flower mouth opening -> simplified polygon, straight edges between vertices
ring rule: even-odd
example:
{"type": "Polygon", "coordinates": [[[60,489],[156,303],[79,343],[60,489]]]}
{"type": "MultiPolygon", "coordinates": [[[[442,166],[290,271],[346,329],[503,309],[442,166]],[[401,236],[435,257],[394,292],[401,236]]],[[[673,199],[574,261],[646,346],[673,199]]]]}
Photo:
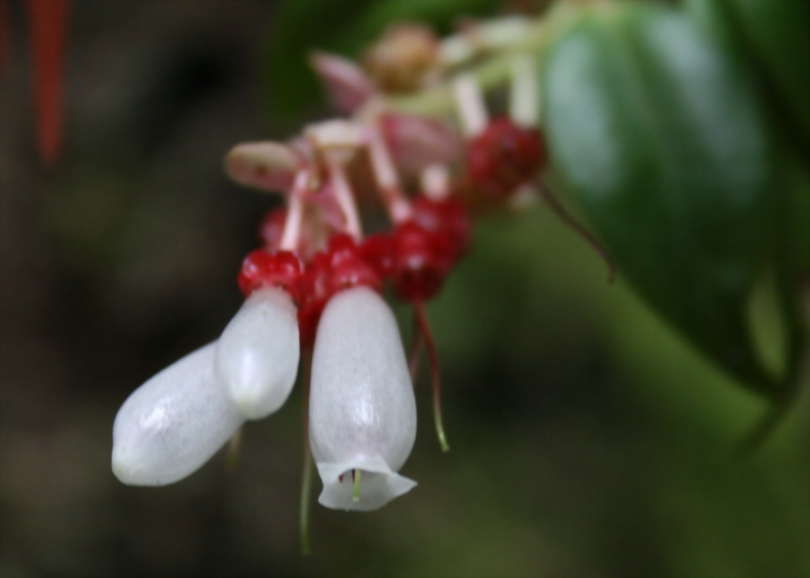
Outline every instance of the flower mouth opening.
{"type": "MultiPolygon", "coordinates": [[[[351,476],[353,488],[352,499],[353,502],[360,502],[360,491],[362,476],[362,470],[351,469],[351,476]]],[[[341,485],[343,483],[346,472],[338,476],[338,481],[341,485]]]]}
{"type": "Polygon", "coordinates": [[[318,499],[319,504],[332,509],[352,511],[370,511],[378,509],[394,499],[406,493],[415,487],[417,483],[392,470],[379,455],[358,463],[317,463],[317,469],[323,483],[323,489],[318,499]]]}

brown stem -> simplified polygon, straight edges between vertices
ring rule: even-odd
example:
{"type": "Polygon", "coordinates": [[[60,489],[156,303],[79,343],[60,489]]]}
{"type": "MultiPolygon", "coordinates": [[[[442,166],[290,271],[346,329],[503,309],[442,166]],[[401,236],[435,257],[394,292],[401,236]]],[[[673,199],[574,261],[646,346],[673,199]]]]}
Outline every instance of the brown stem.
{"type": "Polygon", "coordinates": [[[612,284],[615,281],[616,269],[615,263],[604,247],[594,235],[585,227],[573,218],[546,185],[542,181],[538,181],[538,188],[540,196],[544,199],[555,214],[567,225],[583,238],[600,256],[605,262],[608,268],[608,283],[612,284]]]}

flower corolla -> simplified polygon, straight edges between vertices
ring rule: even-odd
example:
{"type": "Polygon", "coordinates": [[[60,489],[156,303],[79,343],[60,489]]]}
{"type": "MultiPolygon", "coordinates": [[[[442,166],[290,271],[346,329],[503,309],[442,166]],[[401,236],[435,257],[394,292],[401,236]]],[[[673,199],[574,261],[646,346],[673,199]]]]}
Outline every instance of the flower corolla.
{"type": "Polygon", "coordinates": [[[416,410],[413,388],[396,321],[386,302],[373,290],[360,286],[340,292],[330,300],[323,313],[317,331],[312,364],[309,430],[312,453],[324,487],[318,502],[332,509],[368,511],[377,509],[413,488],[417,483],[397,473],[407,459],[414,444],[416,432],[416,410]]]}
{"type": "Polygon", "coordinates": [[[295,382],[299,360],[299,338],[296,309],[288,293],[278,288],[268,287],[254,291],[246,300],[242,307],[226,328],[218,342],[216,354],[216,364],[217,374],[228,396],[244,417],[248,419],[261,419],[278,410],[288,398],[295,382]]]}
{"type": "Polygon", "coordinates": [[[129,396],[117,414],[113,428],[112,470],[118,479],[127,485],[158,486],[176,482],[197,470],[232,437],[245,420],[227,397],[215,373],[214,362],[216,345],[212,343],[197,350],[171,365],[150,379],[129,396]]]}

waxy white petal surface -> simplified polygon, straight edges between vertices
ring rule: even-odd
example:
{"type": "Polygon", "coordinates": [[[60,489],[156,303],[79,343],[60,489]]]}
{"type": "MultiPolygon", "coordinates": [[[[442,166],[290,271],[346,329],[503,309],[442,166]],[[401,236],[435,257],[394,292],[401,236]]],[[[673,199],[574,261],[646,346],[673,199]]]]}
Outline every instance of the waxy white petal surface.
{"type": "Polygon", "coordinates": [[[265,288],[253,292],[226,328],[218,342],[216,356],[216,370],[228,396],[246,419],[260,419],[278,410],[287,399],[294,385],[299,361],[299,338],[296,309],[289,295],[280,288],[265,288]]]}
{"type": "Polygon", "coordinates": [[[243,424],[244,419],[226,396],[223,387],[217,380],[214,369],[215,344],[212,343],[182,358],[153,377],[131,394],[117,414],[113,429],[112,469],[117,478],[124,484],[154,486],[169,484],[184,478],[200,468],[236,431],[243,424]]]}
{"type": "Polygon", "coordinates": [[[389,307],[377,293],[365,287],[358,287],[338,293],[325,308],[319,325],[313,354],[309,424],[311,449],[325,487],[318,501],[329,508],[365,511],[375,509],[411,489],[416,483],[395,473],[405,462],[413,446],[416,433],[416,411],[413,389],[396,321],[389,307]],[[352,501],[351,469],[363,470],[359,502],[352,501]]]}

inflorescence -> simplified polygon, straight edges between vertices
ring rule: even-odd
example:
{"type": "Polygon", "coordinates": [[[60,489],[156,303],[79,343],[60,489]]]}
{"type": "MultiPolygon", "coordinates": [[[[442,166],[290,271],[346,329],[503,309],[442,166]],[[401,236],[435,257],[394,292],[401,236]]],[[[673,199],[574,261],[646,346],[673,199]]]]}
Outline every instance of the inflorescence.
{"type": "Polygon", "coordinates": [[[413,383],[423,345],[432,369],[435,426],[442,450],[449,450],[441,420],[438,358],[424,309],[472,246],[471,212],[530,196],[546,163],[545,143],[536,125],[536,82],[530,77],[534,66],[525,52],[515,51],[509,110],[491,119],[476,75],[456,69],[503,45],[527,37],[533,29],[527,21],[510,19],[466,31],[440,43],[427,28],[410,24],[391,28],[365,56],[366,69],[340,57],[319,52],[311,59],[337,110],[351,117],[312,124],[289,142],[248,143],[236,146],[226,157],[225,170],[234,181],[258,189],[284,192],[285,208],[270,211],[260,226],[261,246],[246,256],[237,279],[246,301],[216,342],[206,345],[160,372],[132,394],[119,411],[114,425],[112,470],[124,484],[162,486],[190,475],[239,432],[245,421],[264,418],[281,408],[292,390],[302,359],[307,415],[302,525],[305,529],[312,457],[324,486],[318,502],[333,509],[373,511],[416,486],[415,482],[398,474],[413,446],[417,427],[413,383]],[[441,85],[451,87],[457,121],[396,111],[394,96],[399,91],[430,91],[441,85]],[[414,336],[407,358],[395,319],[383,296],[385,287],[414,310],[414,336]],[[385,213],[383,226],[374,213],[385,213]],[[376,232],[363,233],[370,224],[376,232]]]}

